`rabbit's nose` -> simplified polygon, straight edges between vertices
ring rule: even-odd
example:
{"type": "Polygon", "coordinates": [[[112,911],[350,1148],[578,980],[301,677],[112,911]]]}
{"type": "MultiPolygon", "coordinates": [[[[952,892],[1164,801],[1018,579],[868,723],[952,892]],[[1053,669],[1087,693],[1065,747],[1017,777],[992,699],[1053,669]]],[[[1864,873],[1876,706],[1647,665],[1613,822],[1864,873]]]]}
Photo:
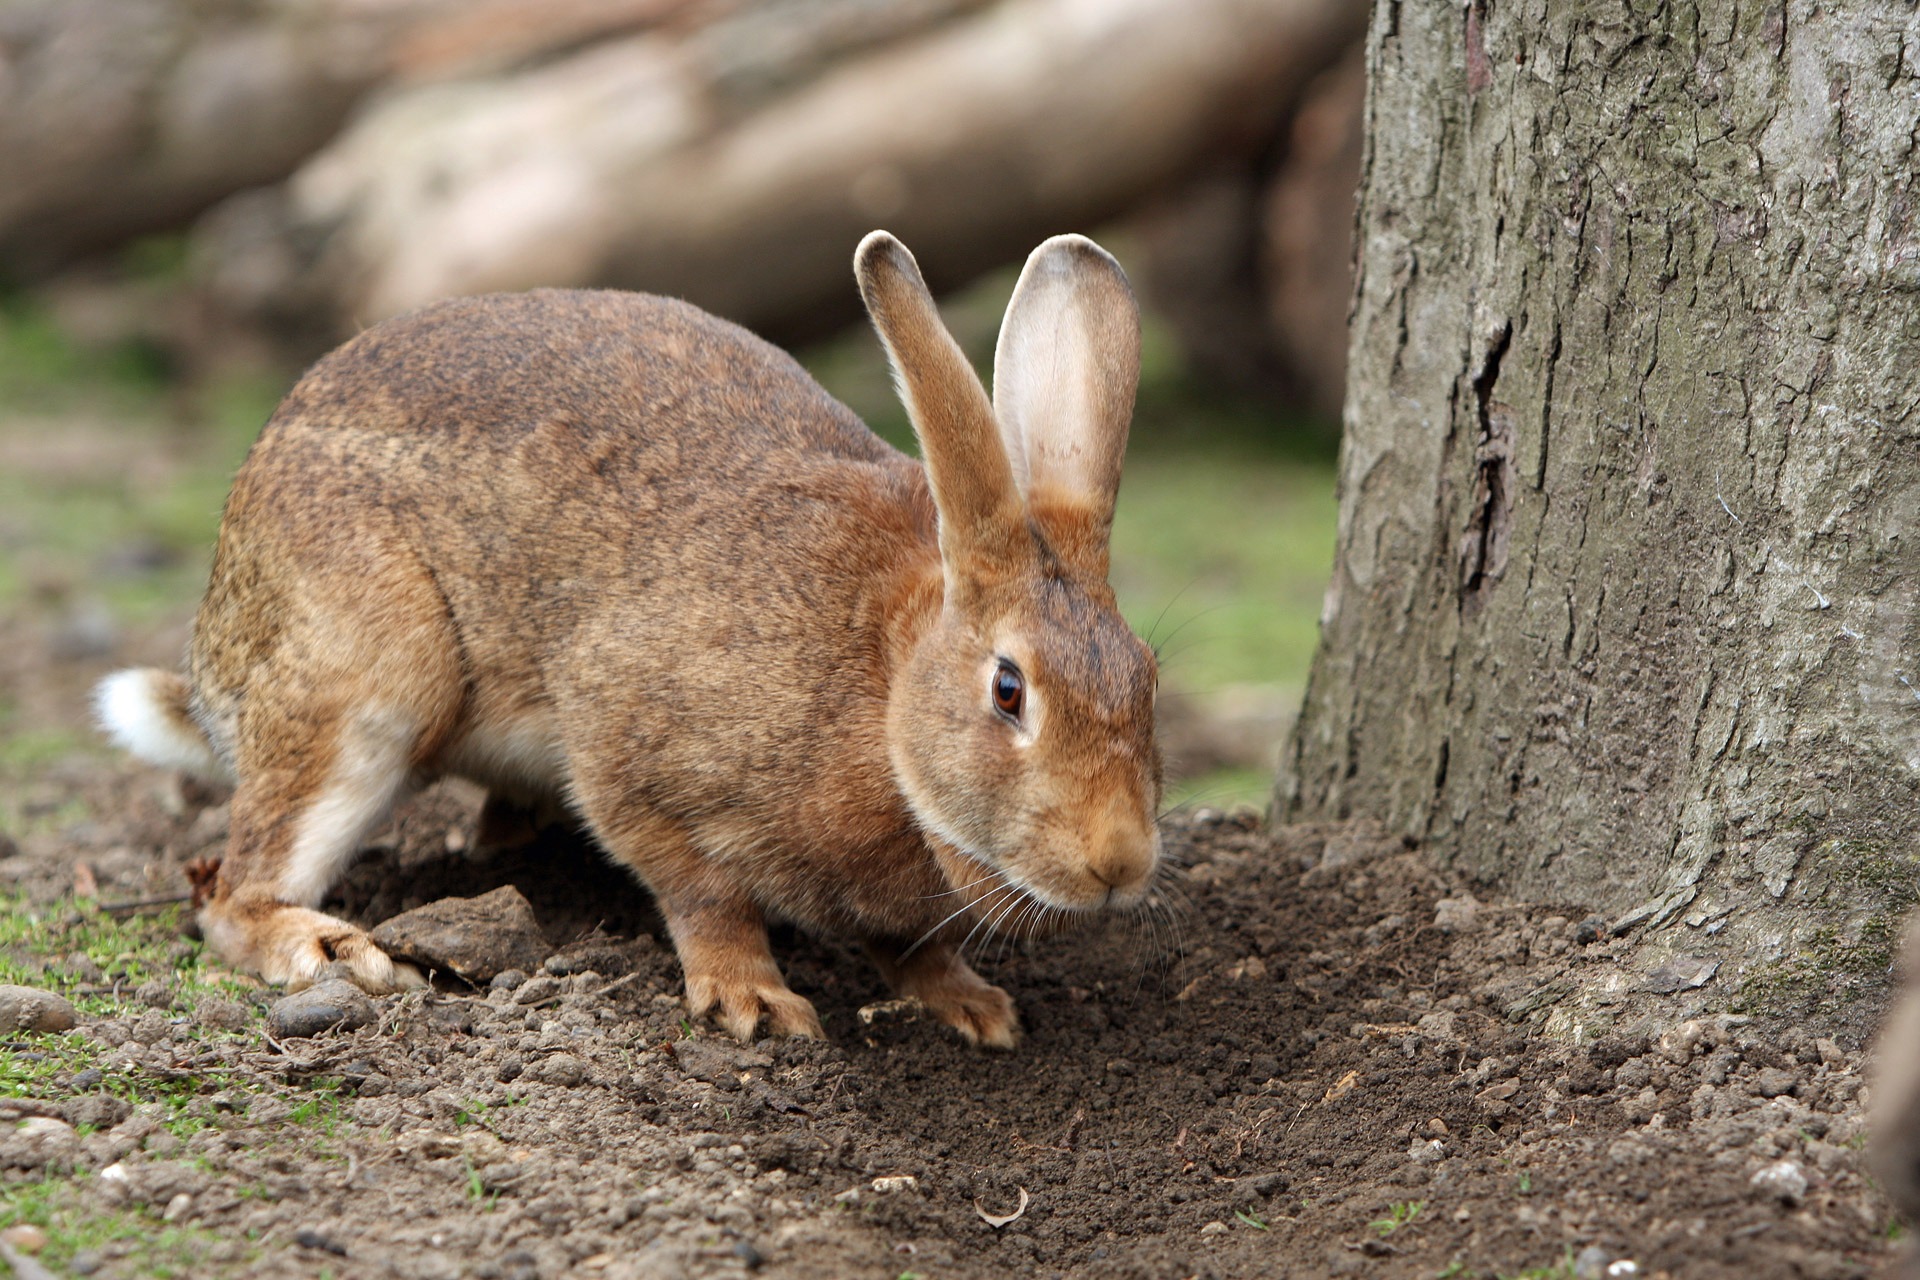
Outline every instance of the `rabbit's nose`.
{"type": "Polygon", "coordinates": [[[1151,826],[1141,829],[1130,824],[1109,830],[1105,839],[1095,844],[1088,858],[1088,870],[1098,880],[1109,887],[1108,904],[1125,905],[1136,899],[1153,873],[1160,853],[1158,831],[1151,826]]]}

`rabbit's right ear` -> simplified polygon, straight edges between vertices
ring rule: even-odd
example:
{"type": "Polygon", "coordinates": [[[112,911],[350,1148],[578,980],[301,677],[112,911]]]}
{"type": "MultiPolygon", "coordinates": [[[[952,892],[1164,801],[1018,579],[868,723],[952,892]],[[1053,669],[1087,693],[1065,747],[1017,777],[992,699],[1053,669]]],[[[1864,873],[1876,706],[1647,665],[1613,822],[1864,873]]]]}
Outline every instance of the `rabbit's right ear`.
{"type": "Polygon", "coordinates": [[[888,353],[897,385],[920,444],[939,517],[939,544],[950,597],[982,578],[997,578],[1031,551],[1025,513],[984,387],[942,321],[914,258],[898,240],[882,230],[866,235],[855,253],[855,272],[865,304],[888,353]]]}
{"type": "Polygon", "coordinates": [[[1029,257],[1010,300],[995,353],[994,406],[1019,488],[1036,523],[1061,557],[1092,577],[1105,579],[1108,568],[1108,542],[1139,375],[1140,326],[1137,307],[1123,270],[1109,254],[1083,235],[1060,235],[1043,242],[1029,257]]]}

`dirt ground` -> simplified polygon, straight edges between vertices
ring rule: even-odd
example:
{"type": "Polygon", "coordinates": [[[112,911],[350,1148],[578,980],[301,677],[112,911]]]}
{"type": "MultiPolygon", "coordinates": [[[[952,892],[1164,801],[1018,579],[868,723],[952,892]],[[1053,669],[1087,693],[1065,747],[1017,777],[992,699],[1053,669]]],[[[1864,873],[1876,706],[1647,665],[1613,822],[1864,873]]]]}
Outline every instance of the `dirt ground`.
{"type": "MultiPolygon", "coordinates": [[[[831,1040],[740,1045],[684,1018],[677,972],[642,893],[560,830],[516,852],[471,857],[476,795],[446,786],[411,803],[340,888],[338,908],[370,921],[433,899],[518,884],[554,954],[523,979],[379,999],[374,1025],[301,1039],[271,1036],[262,1017],[279,993],[251,985],[163,927],[159,960],[100,942],[100,915],[74,909],[75,878],[107,905],[183,893],[186,862],[220,850],[222,797],[154,771],[85,754],[47,763],[17,786],[0,878],[43,919],[5,948],[10,970],[81,1004],[80,1027],[64,1036],[13,1035],[0,1057],[0,1223],[42,1223],[51,1274],[390,1277],[1144,1277],[1844,1277],[1876,1274],[1898,1250],[1887,1205],[1862,1170],[1862,1045],[1716,1013],[1714,985],[1626,1004],[1611,1035],[1575,1044],[1539,1029],[1570,982],[1621,964],[1630,947],[1577,905],[1475,902],[1413,849],[1364,826],[1264,832],[1256,815],[1195,812],[1167,820],[1169,850],[1186,868],[1171,925],[1155,916],[980,956],[980,968],[1019,1000],[1028,1034],[1015,1053],[987,1054],[897,1004],[844,939],[776,938],[793,986],[818,1005],[831,1040]]],[[[0,666],[18,706],[72,716],[91,665],[56,662],[33,636],[13,634],[0,666]]]]}

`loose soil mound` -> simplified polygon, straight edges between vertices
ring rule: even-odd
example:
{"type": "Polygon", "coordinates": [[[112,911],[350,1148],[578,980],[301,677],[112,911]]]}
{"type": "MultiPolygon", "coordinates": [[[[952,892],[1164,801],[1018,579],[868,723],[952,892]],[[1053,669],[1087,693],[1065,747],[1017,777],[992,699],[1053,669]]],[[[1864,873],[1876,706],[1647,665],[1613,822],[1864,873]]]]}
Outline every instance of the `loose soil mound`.
{"type": "MultiPolygon", "coordinates": [[[[1179,908],[1077,935],[982,952],[980,968],[1019,1000],[1028,1034],[1015,1053],[986,1055],[896,1003],[845,940],[776,938],[793,986],[816,1002],[832,1040],[739,1045],[683,1017],[676,969],[643,893],[560,831],[513,852],[472,858],[474,796],[447,787],[414,803],[342,886],[338,907],[370,922],[429,900],[517,884],[556,953],[526,981],[383,999],[377,1026],[273,1042],[258,1013],[277,993],[242,988],[242,1013],[207,992],[211,963],[181,947],[174,976],[130,990],[104,965],[62,950],[60,925],[12,955],[49,987],[93,998],[96,1011],[58,1045],[16,1038],[41,1064],[1,1107],[90,1127],[68,1137],[0,1135],[11,1212],[70,1224],[95,1214],[150,1224],[148,1238],[103,1238],[52,1260],[92,1275],[150,1275],[166,1231],[189,1243],[191,1274],[492,1277],[789,1276],[1531,1276],[1840,1277],[1870,1274],[1890,1256],[1888,1209],[1861,1170],[1859,1047],[1724,1016],[1694,1018],[1654,1041],[1636,1032],[1575,1045],[1537,1030],[1556,998],[1625,951],[1572,906],[1473,903],[1408,847],[1365,826],[1292,830],[1272,840],[1250,814],[1169,821],[1170,848],[1187,869],[1179,908]]],[[[0,864],[17,888],[44,902],[70,891],[81,858],[108,902],[181,888],[186,861],[219,850],[220,799],[129,768],[51,774],[35,804],[69,805],[76,819],[0,864]]]]}

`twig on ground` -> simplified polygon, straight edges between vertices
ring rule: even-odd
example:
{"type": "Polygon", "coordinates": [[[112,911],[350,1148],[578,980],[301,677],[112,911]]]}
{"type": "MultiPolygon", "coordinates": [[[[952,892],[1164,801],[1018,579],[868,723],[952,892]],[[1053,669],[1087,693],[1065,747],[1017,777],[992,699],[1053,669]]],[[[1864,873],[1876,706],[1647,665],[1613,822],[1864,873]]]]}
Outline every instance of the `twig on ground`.
{"type": "Polygon", "coordinates": [[[142,911],[151,910],[191,902],[193,897],[192,893],[181,893],[166,896],[115,903],[102,904],[100,910],[107,914],[116,916],[136,914],[142,911]]]}

